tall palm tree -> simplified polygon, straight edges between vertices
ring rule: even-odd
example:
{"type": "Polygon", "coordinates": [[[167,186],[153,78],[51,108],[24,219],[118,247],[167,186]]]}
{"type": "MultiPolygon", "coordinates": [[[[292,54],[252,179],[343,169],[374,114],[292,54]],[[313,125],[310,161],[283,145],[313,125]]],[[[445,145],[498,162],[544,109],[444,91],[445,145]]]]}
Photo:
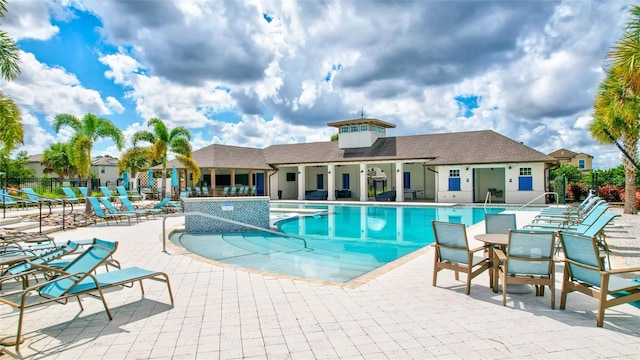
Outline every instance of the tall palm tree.
{"type": "Polygon", "coordinates": [[[12,100],[7,98],[0,92],[0,155],[5,156],[12,150],[16,148],[19,144],[23,143],[24,135],[24,130],[22,122],[20,110],[12,100]]]}
{"type": "Polygon", "coordinates": [[[139,172],[141,172],[151,166],[157,165],[157,163],[148,161],[152,158],[152,156],[150,148],[147,148],[135,146],[126,150],[122,155],[120,159],[118,168],[119,172],[126,170],[130,171],[131,175],[134,176],[139,172]]]}
{"type": "MultiPolygon", "coordinates": [[[[593,121],[590,125],[590,130],[593,137],[601,143],[612,143],[620,138],[624,151],[637,163],[638,147],[640,136],[640,121],[638,116],[640,112],[640,97],[633,94],[623,82],[613,67],[609,72],[606,79],[600,84],[598,93],[595,100],[594,107],[593,121]]],[[[625,186],[624,213],[631,214],[637,214],[635,195],[636,191],[635,183],[636,173],[636,167],[627,157],[623,155],[623,163],[625,170],[625,186]]]]}
{"type": "MultiPolygon", "coordinates": [[[[19,54],[19,50],[17,46],[7,33],[1,30],[0,31],[0,76],[6,80],[14,80],[20,73],[19,62],[20,64],[19,54]]],[[[5,5],[7,0],[0,0],[0,17],[4,17],[7,10],[5,5]]]]}
{"type": "Polygon", "coordinates": [[[67,176],[72,176],[76,173],[75,166],[72,161],[73,161],[71,154],[71,146],[67,143],[53,143],[49,148],[44,150],[41,160],[41,164],[43,165],[43,173],[56,173],[62,180],[67,176]]]}
{"type": "MultiPolygon", "coordinates": [[[[52,126],[57,134],[63,126],[67,126],[75,130],[70,142],[73,163],[79,176],[86,177],[89,182],[88,187],[89,194],[91,193],[90,178],[90,168],[92,161],[91,153],[93,145],[96,141],[105,138],[111,139],[120,151],[124,143],[124,137],[121,130],[113,124],[110,120],[88,113],[81,120],[74,116],[69,114],[60,114],[56,116],[52,126]]],[[[89,210],[89,204],[87,201],[87,210],[89,210]]]]}
{"type": "Polygon", "coordinates": [[[189,142],[191,135],[189,130],[184,127],[176,127],[170,131],[161,119],[153,118],[147,122],[147,126],[153,127],[153,132],[147,131],[138,131],[133,136],[133,146],[140,142],[147,142],[151,144],[150,151],[153,160],[158,161],[162,163],[162,195],[166,194],[166,180],[167,160],[168,150],[176,155],[176,159],[188,170],[192,172],[194,179],[200,178],[200,170],[197,164],[191,157],[191,147],[189,142]]]}

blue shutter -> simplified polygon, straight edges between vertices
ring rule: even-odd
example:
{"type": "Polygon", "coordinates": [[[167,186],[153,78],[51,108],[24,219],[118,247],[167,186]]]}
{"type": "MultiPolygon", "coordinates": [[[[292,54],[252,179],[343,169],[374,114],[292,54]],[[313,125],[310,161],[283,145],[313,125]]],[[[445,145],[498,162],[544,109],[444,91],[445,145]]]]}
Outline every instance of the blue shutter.
{"type": "Polygon", "coordinates": [[[460,178],[458,177],[453,177],[449,178],[449,191],[460,191],[461,186],[460,183],[460,178]]]}
{"type": "Polygon", "coordinates": [[[349,173],[346,173],[342,174],[342,189],[350,189],[350,180],[349,173]]]}
{"type": "Polygon", "coordinates": [[[324,188],[323,183],[323,174],[317,174],[317,189],[322,189],[324,188]]]}
{"type": "Polygon", "coordinates": [[[411,189],[410,174],[410,172],[404,172],[404,182],[403,180],[404,185],[404,189],[411,189]]]}
{"type": "Polygon", "coordinates": [[[532,176],[520,176],[519,179],[519,191],[532,191],[533,187],[532,176]]]}

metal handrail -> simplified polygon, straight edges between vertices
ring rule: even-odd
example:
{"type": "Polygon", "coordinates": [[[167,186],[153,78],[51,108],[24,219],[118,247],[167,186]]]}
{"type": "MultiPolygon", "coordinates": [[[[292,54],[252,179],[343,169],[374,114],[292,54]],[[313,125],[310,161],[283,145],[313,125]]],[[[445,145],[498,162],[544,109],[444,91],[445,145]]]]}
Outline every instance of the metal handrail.
{"type": "Polygon", "coordinates": [[[484,208],[486,214],[487,203],[492,203],[492,196],[490,191],[488,191],[485,197],[484,208]]]}
{"type": "Polygon", "coordinates": [[[544,192],[544,193],[538,196],[532,200],[527,203],[516,209],[516,211],[526,207],[535,201],[542,197],[548,195],[553,194],[555,195],[556,205],[557,206],[559,205],[558,200],[559,197],[557,193],[555,192],[544,192]]]}
{"type": "Polygon", "coordinates": [[[302,241],[304,245],[304,248],[308,248],[306,239],[302,237],[296,236],[273,230],[237,221],[228,219],[205,213],[201,212],[187,212],[181,213],[167,214],[163,216],[163,229],[162,234],[163,252],[166,252],[166,219],[170,217],[174,217],[189,216],[193,215],[207,217],[216,220],[246,227],[256,230],[265,232],[277,235],[297,239],[302,241]]]}

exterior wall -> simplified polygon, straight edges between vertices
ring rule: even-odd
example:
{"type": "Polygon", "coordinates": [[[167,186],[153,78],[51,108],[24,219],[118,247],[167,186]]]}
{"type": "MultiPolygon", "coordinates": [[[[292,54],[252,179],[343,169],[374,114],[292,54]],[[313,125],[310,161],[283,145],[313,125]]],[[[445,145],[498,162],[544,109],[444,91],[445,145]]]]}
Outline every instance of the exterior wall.
{"type": "Polygon", "coordinates": [[[100,180],[102,184],[106,186],[107,182],[115,187],[116,182],[119,177],[118,171],[118,167],[113,165],[95,165],[90,166],[90,172],[97,175],[100,180]],[[104,166],[104,174],[101,171],[102,166],[104,166]]]}
{"type": "MultiPolygon", "coordinates": [[[[31,162],[26,165],[26,167],[31,168],[35,170],[34,175],[35,178],[42,178],[44,175],[43,170],[43,166],[38,162],[31,162]]],[[[54,173],[50,174],[48,174],[49,176],[54,177],[58,177],[58,175],[54,173]]]]}
{"type": "Polygon", "coordinates": [[[535,204],[545,204],[545,197],[540,195],[546,193],[545,182],[545,169],[543,163],[519,163],[517,164],[511,164],[511,169],[506,169],[506,180],[507,178],[505,197],[507,203],[524,204],[529,202],[540,196],[537,200],[532,203],[535,204]],[[519,172],[521,167],[529,167],[532,169],[533,185],[533,191],[518,191],[518,182],[519,172]]]}
{"type": "Polygon", "coordinates": [[[460,203],[471,203],[473,199],[473,188],[471,167],[459,165],[453,166],[440,166],[436,167],[439,188],[437,190],[437,202],[447,202],[451,203],[455,202],[460,203]],[[449,191],[449,178],[450,170],[460,170],[460,191],[449,191]]]}
{"type": "MultiPolygon", "coordinates": [[[[239,197],[230,197],[218,198],[210,197],[208,198],[188,198],[184,200],[185,212],[201,212],[223,218],[256,226],[267,229],[270,227],[269,216],[269,197],[251,197],[247,198],[239,197]]],[[[211,232],[215,233],[228,232],[255,231],[241,225],[224,222],[201,216],[185,216],[185,232],[190,233],[196,233],[211,232]]]]}
{"type": "MultiPolygon", "coordinates": [[[[360,178],[359,165],[357,164],[353,164],[351,165],[341,165],[335,167],[335,190],[351,190],[351,198],[358,198],[360,194],[360,185],[359,176],[360,178]],[[342,177],[344,173],[349,173],[349,183],[350,183],[348,188],[344,186],[342,177]]],[[[368,189],[364,189],[365,192],[368,189]]]]}
{"type": "Polygon", "coordinates": [[[579,168],[582,171],[588,171],[592,170],[592,157],[588,155],[584,154],[577,154],[575,158],[573,159],[572,160],[572,164],[579,168]],[[580,160],[584,160],[584,167],[580,168],[579,164],[580,160]]]}
{"type": "Polygon", "coordinates": [[[370,147],[379,137],[383,137],[385,135],[379,132],[367,131],[358,132],[340,133],[338,139],[340,148],[351,148],[370,147]]]}
{"type": "Polygon", "coordinates": [[[280,167],[277,173],[271,177],[271,189],[272,199],[278,199],[278,192],[282,191],[281,195],[281,199],[287,199],[292,200],[298,198],[298,182],[300,178],[298,171],[297,166],[288,166],[284,167],[280,167]],[[287,173],[293,173],[295,177],[295,181],[287,181],[287,173]]]}

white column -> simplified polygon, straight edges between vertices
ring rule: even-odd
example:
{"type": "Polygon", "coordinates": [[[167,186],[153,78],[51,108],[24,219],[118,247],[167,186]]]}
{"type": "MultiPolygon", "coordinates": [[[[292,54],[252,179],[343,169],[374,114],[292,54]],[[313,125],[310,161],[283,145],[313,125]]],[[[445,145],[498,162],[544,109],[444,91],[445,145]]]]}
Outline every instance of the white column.
{"type": "Polygon", "coordinates": [[[360,201],[366,201],[368,200],[368,196],[367,175],[367,171],[366,164],[361,163],[360,166],[360,175],[359,179],[360,187],[360,201]]]}
{"type": "Polygon", "coordinates": [[[305,200],[306,181],[305,176],[305,166],[299,164],[298,169],[298,200],[305,200]]]}
{"type": "Polygon", "coordinates": [[[397,162],[395,163],[396,173],[396,201],[401,202],[405,201],[404,200],[404,191],[403,170],[403,163],[401,162],[397,162]]]}
{"type": "Polygon", "coordinates": [[[328,180],[327,178],[328,199],[329,201],[336,200],[335,193],[335,165],[331,164],[327,166],[328,172],[327,170],[327,174],[328,180]]]}

